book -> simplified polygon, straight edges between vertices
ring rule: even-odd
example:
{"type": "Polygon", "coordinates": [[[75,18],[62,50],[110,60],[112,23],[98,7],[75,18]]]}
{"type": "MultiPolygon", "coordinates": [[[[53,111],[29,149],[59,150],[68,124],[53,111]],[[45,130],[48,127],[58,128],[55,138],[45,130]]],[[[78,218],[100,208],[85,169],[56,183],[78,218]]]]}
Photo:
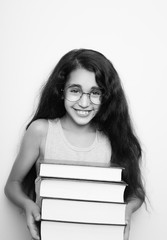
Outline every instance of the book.
{"type": "Polygon", "coordinates": [[[69,179],[60,179],[52,178],[46,179],[48,178],[42,178],[40,184],[40,188],[39,195],[40,197],[70,199],[86,200],[91,201],[117,202],[122,203],[124,202],[124,192],[126,185],[123,181],[118,183],[114,182],[90,181],[79,180],[69,179]]]}
{"type": "Polygon", "coordinates": [[[114,225],[105,225],[87,224],[59,222],[43,221],[41,221],[41,240],[54,240],[58,239],[59,240],[123,240],[124,230],[124,226],[114,225]]]}
{"type": "Polygon", "coordinates": [[[45,220],[56,221],[60,221],[75,222],[84,223],[107,224],[114,224],[125,225],[125,210],[126,204],[114,203],[104,202],[82,201],[74,200],[54,199],[42,199],[41,219],[45,220]]]}
{"type": "Polygon", "coordinates": [[[123,168],[114,166],[110,167],[90,166],[77,165],[59,164],[45,163],[41,163],[40,166],[40,176],[43,177],[65,178],[72,179],[81,179],[88,180],[107,181],[114,181],[118,182],[121,181],[122,175],[122,169],[123,168]]]}

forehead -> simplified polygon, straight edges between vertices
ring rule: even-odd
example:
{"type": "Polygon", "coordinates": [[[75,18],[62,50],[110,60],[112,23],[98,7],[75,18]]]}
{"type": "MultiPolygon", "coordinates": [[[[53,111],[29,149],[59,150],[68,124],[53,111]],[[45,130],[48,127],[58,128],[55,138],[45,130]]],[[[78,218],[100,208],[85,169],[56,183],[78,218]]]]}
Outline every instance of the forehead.
{"type": "Polygon", "coordinates": [[[98,87],[97,82],[96,84],[95,73],[93,72],[91,72],[83,68],[78,68],[80,69],[77,69],[71,72],[69,76],[69,79],[66,85],[71,85],[76,84],[81,86],[83,90],[86,90],[84,91],[91,89],[93,87],[98,87]]]}

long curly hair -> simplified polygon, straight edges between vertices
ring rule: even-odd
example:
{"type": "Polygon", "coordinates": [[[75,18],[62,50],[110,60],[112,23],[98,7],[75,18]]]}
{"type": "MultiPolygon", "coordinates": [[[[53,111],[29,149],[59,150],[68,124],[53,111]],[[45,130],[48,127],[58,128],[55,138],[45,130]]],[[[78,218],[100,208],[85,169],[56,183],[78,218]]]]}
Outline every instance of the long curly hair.
{"type": "MultiPolygon", "coordinates": [[[[113,163],[124,168],[123,173],[123,179],[128,185],[125,192],[124,198],[126,202],[132,197],[137,197],[144,201],[145,199],[145,192],[142,181],[140,166],[140,164],[142,153],[141,147],[139,141],[135,135],[132,125],[125,95],[118,74],[110,60],[108,60],[102,53],[89,49],[76,49],[69,52],[63,56],[55,67],[48,80],[42,89],[38,107],[32,119],[27,126],[26,130],[32,122],[38,119],[51,119],[60,118],[64,116],[66,112],[64,105],[64,101],[62,97],[64,87],[69,78],[69,74],[76,69],[82,68],[95,73],[95,77],[96,81],[103,93],[102,100],[99,110],[96,115],[92,120],[92,123],[107,136],[111,144],[112,151],[111,164],[113,163]]],[[[32,170],[35,176],[34,166],[29,174],[31,181],[32,179],[32,170]]],[[[27,181],[25,178],[25,184],[27,181]]]]}

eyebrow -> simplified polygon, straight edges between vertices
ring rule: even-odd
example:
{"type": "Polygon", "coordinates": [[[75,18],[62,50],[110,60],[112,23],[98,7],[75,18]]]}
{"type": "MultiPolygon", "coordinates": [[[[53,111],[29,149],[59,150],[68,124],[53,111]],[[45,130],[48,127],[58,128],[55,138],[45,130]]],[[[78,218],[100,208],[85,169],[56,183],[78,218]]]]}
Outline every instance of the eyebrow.
{"type": "MultiPolygon", "coordinates": [[[[82,89],[82,86],[78,84],[72,84],[67,86],[68,87],[78,87],[82,89]]],[[[100,87],[96,86],[92,86],[91,89],[92,90],[96,89],[99,90],[100,90],[100,87]]]]}

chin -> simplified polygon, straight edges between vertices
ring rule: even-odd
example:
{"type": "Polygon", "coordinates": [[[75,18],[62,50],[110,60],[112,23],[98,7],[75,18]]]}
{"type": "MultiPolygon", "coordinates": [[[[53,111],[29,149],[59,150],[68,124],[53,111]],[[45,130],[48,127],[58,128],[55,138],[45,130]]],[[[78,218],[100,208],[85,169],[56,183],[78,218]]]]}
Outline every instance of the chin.
{"type": "Polygon", "coordinates": [[[84,126],[89,125],[94,117],[94,115],[92,116],[84,117],[80,117],[76,116],[78,117],[74,116],[72,117],[73,123],[74,121],[77,125],[84,126]]]}
{"type": "Polygon", "coordinates": [[[90,124],[92,120],[92,118],[90,119],[73,119],[74,122],[78,125],[85,126],[90,124]]]}

